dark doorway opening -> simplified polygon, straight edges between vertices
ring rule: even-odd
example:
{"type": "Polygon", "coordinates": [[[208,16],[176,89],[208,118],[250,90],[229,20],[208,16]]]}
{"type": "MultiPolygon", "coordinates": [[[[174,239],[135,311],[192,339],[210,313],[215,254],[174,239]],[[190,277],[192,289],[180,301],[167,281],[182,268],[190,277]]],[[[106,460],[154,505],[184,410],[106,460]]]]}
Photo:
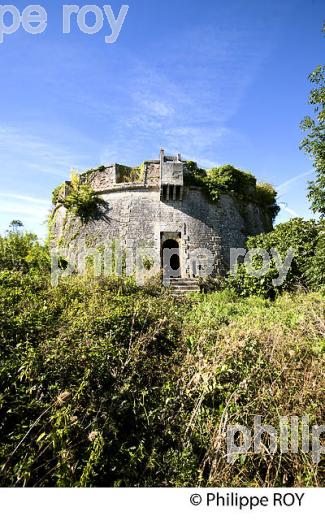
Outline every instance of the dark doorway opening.
{"type": "Polygon", "coordinates": [[[177,278],[181,277],[180,260],[179,241],[173,238],[166,238],[164,241],[162,235],[162,265],[164,276],[164,278],[177,278]]]}
{"type": "Polygon", "coordinates": [[[171,239],[164,241],[163,247],[163,251],[166,249],[170,251],[171,255],[170,257],[168,254],[169,264],[172,270],[179,270],[180,266],[179,251],[179,245],[177,241],[172,239],[171,239]]]}

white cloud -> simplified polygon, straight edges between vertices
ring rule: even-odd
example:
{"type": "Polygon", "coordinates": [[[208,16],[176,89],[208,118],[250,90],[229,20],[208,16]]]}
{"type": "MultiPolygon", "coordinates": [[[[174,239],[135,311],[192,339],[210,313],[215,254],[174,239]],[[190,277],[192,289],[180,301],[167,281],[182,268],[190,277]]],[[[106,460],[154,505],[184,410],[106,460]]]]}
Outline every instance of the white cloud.
{"type": "Polygon", "coordinates": [[[76,155],[70,151],[67,144],[60,144],[59,138],[54,144],[44,137],[34,134],[25,128],[23,129],[12,126],[0,126],[0,155],[3,170],[10,174],[10,171],[27,170],[61,177],[69,172],[70,168],[79,164],[89,158],[83,153],[76,155]]]}
{"type": "Polygon", "coordinates": [[[32,203],[38,206],[49,206],[49,199],[41,199],[29,196],[18,194],[0,192],[0,200],[7,201],[7,199],[11,199],[28,202],[28,203],[32,203]]]}
{"type": "Polygon", "coordinates": [[[145,99],[141,97],[139,102],[141,106],[148,110],[148,112],[154,115],[162,117],[172,116],[175,112],[175,109],[169,104],[163,101],[156,99],[145,99]]]}
{"type": "Polygon", "coordinates": [[[0,232],[3,232],[7,229],[10,222],[15,219],[21,220],[27,229],[31,229],[37,232],[40,237],[46,237],[46,223],[51,205],[50,200],[36,198],[18,194],[6,193],[0,192],[0,205],[1,209],[0,214],[0,232]]]}
{"type": "Polygon", "coordinates": [[[303,215],[299,215],[296,211],[289,207],[288,207],[286,203],[279,203],[280,208],[290,215],[291,216],[296,218],[301,216],[303,215]]]}
{"type": "Polygon", "coordinates": [[[276,186],[276,189],[278,193],[278,195],[282,195],[288,192],[288,187],[295,183],[299,180],[308,176],[314,173],[315,171],[314,169],[310,169],[310,170],[294,176],[289,179],[283,183],[279,184],[281,185],[276,186]]]}
{"type": "Polygon", "coordinates": [[[60,139],[53,140],[43,132],[32,132],[25,128],[18,128],[13,125],[0,125],[0,155],[1,167],[0,174],[1,186],[3,190],[0,194],[0,232],[6,230],[10,221],[16,219],[22,220],[24,224],[42,236],[46,233],[45,223],[51,206],[50,195],[54,187],[68,177],[71,167],[80,165],[88,159],[84,151],[74,153],[69,150],[69,137],[64,145],[60,143],[66,134],[62,131],[55,136],[60,135],[60,139]],[[36,192],[40,196],[35,196],[36,192]]]}
{"type": "Polygon", "coordinates": [[[219,161],[212,160],[223,146],[235,145],[238,141],[243,142],[246,137],[232,131],[230,122],[240,107],[248,89],[258,74],[263,63],[269,54],[273,43],[271,34],[263,32],[263,28],[242,27],[238,29],[225,28],[221,27],[197,27],[178,32],[177,39],[157,42],[156,55],[160,56],[158,64],[145,59],[135,62],[131,57],[127,69],[127,82],[123,81],[123,86],[130,85],[129,91],[122,91],[126,101],[119,116],[114,112],[111,121],[112,131],[109,137],[110,143],[103,147],[102,157],[115,158],[132,164],[147,157],[148,149],[152,149],[156,157],[161,146],[173,153],[177,151],[189,157],[205,157],[206,162],[215,164],[219,161]],[[158,47],[163,45],[163,53],[158,47]]]}

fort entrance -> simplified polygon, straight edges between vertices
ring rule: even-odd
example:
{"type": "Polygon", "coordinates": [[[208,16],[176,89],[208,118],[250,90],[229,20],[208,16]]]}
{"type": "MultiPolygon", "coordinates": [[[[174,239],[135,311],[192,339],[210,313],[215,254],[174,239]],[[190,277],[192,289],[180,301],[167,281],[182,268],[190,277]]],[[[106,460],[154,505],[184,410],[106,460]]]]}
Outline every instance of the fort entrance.
{"type": "Polygon", "coordinates": [[[161,266],[163,270],[163,275],[164,279],[175,278],[180,278],[181,276],[180,246],[181,234],[173,232],[161,232],[161,266]]]}

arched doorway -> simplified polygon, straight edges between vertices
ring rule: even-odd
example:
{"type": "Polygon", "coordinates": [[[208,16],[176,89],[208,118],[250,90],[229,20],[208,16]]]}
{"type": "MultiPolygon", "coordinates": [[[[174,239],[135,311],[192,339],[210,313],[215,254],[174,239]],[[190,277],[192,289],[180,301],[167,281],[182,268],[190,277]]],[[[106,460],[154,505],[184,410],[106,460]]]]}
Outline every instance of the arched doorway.
{"type": "Polygon", "coordinates": [[[181,277],[180,253],[179,248],[179,240],[176,240],[176,238],[169,238],[162,236],[162,249],[161,254],[163,273],[164,278],[177,278],[181,277]]]}

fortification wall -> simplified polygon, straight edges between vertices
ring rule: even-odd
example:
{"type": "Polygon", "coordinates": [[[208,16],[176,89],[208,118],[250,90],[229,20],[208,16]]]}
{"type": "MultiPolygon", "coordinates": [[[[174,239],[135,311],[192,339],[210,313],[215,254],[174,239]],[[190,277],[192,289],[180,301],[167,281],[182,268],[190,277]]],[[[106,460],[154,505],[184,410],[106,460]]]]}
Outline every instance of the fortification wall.
{"type": "MultiPolygon", "coordinates": [[[[161,234],[168,232],[179,234],[180,260],[183,277],[191,276],[191,267],[189,261],[193,252],[198,249],[207,248],[213,256],[214,266],[214,274],[222,274],[228,269],[230,248],[244,247],[247,235],[262,232],[271,224],[259,208],[252,203],[243,207],[232,195],[221,195],[217,203],[210,203],[201,189],[196,187],[185,187],[183,200],[167,201],[160,200],[160,191],[158,187],[148,187],[134,186],[130,189],[125,189],[125,186],[115,187],[111,191],[103,192],[103,183],[100,183],[101,196],[107,204],[106,212],[97,219],[83,223],[78,219],[69,215],[63,207],[57,209],[54,229],[55,243],[69,247],[71,251],[76,251],[83,245],[94,250],[106,242],[112,240],[116,241],[132,260],[131,265],[135,265],[141,256],[151,257],[154,264],[153,269],[154,273],[161,268],[161,234]]],[[[104,180],[108,177],[106,172],[103,172],[104,180]]],[[[92,182],[94,188],[98,185],[92,182]]]]}
{"type": "Polygon", "coordinates": [[[99,193],[118,187],[122,185],[126,188],[128,184],[139,187],[143,186],[148,187],[160,186],[160,165],[159,161],[148,161],[142,164],[143,172],[142,179],[134,182],[119,182],[119,168],[128,168],[132,171],[132,168],[120,166],[121,165],[116,164],[92,171],[86,175],[85,179],[94,190],[99,193]]]}

